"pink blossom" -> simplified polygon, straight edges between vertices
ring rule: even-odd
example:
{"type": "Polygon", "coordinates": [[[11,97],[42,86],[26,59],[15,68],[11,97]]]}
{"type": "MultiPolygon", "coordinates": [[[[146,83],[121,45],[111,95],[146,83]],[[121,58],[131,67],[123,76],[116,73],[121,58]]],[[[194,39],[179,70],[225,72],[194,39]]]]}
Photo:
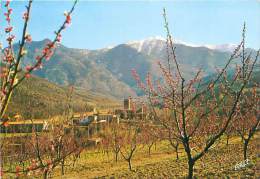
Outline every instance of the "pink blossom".
{"type": "Polygon", "coordinates": [[[21,169],[21,167],[20,166],[16,166],[16,175],[17,177],[21,175],[19,173],[21,169]]]}
{"type": "Polygon", "coordinates": [[[0,167],[0,176],[1,178],[4,174],[3,169],[2,171],[2,167],[0,167]]]}
{"type": "Polygon", "coordinates": [[[41,57],[39,56],[37,56],[35,57],[36,61],[40,61],[41,59],[41,57]]]}
{"type": "Polygon", "coordinates": [[[30,43],[31,41],[32,43],[32,39],[31,35],[27,34],[25,37],[25,40],[30,43]]]}
{"type": "Polygon", "coordinates": [[[10,3],[11,0],[6,0],[5,8],[6,7],[8,7],[10,3]]]}
{"type": "Polygon", "coordinates": [[[25,76],[25,78],[30,78],[32,76],[28,73],[26,73],[25,76]]]}
{"type": "Polygon", "coordinates": [[[61,42],[62,37],[61,34],[58,34],[57,37],[57,42],[61,42]]]}
{"type": "Polygon", "coordinates": [[[27,12],[24,12],[23,17],[24,20],[28,20],[29,17],[27,12]]]}
{"type": "Polygon", "coordinates": [[[6,39],[9,43],[13,43],[11,42],[16,38],[14,37],[16,36],[12,35],[10,36],[6,39]]]}
{"type": "Polygon", "coordinates": [[[26,71],[28,71],[32,70],[32,66],[28,66],[30,65],[26,66],[25,70],[26,68],[26,71]]]}
{"type": "Polygon", "coordinates": [[[70,14],[68,14],[66,15],[66,19],[65,23],[67,24],[71,24],[71,18],[70,14]]]}
{"type": "Polygon", "coordinates": [[[11,25],[10,27],[6,27],[5,30],[6,33],[8,33],[12,31],[13,27],[11,25]]]}

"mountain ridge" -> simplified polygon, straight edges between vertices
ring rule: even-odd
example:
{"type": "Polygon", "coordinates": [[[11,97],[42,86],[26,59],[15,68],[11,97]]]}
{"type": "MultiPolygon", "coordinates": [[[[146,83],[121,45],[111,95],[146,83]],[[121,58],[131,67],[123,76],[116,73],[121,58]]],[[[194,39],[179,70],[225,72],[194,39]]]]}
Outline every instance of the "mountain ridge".
{"type": "MultiPolygon", "coordinates": [[[[155,79],[159,79],[161,74],[157,62],[158,61],[166,62],[167,58],[165,39],[157,37],[142,41],[134,41],[127,43],[117,45],[111,48],[107,48],[95,50],[69,48],[61,44],[58,44],[54,54],[50,60],[46,62],[43,68],[32,73],[35,75],[48,80],[59,85],[73,85],[84,89],[114,97],[120,99],[130,96],[136,96],[140,94],[140,91],[136,85],[136,81],[132,78],[131,70],[135,69],[140,76],[141,80],[145,81],[146,76],[149,71],[155,79]]],[[[193,47],[182,44],[176,44],[176,55],[180,64],[182,72],[186,78],[191,78],[201,67],[206,75],[214,73],[216,67],[222,67],[230,56],[230,52],[224,52],[210,49],[206,47],[193,47]]],[[[33,63],[35,56],[42,52],[38,49],[42,49],[49,39],[45,39],[42,41],[38,41],[26,44],[26,48],[28,51],[24,61],[28,63],[22,63],[22,68],[33,63]]],[[[16,52],[18,48],[16,44],[14,48],[16,52]]]]}

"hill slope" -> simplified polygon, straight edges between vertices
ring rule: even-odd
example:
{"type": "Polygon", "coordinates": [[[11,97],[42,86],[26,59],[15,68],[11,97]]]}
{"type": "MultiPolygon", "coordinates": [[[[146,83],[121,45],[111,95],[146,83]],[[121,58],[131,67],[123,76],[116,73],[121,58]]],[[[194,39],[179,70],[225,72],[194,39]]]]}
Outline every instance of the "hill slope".
{"type": "MultiPolygon", "coordinates": [[[[47,61],[43,69],[34,72],[35,75],[60,85],[67,85],[71,84],[91,91],[101,93],[121,99],[130,95],[135,96],[138,91],[136,83],[131,74],[131,69],[136,69],[142,80],[145,80],[147,72],[150,72],[155,78],[159,78],[161,74],[158,68],[157,61],[165,62],[167,56],[166,51],[165,40],[153,38],[140,41],[136,41],[118,45],[112,48],[106,48],[97,50],[77,49],[69,48],[59,44],[51,60],[47,61]]],[[[176,44],[176,53],[182,72],[185,77],[189,78],[195,74],[200,67],[206,76],[214,73],[216,67],[222,67],[230,56],[230,52],[211,49],[204,47],[194,47],[181,44],[176,44]]],[[[32,63],[35,57],[49,40],[46,39],[42,41],[32,42],[31,44],[27,44],[28,53],[25,61],[32,63]]],[[[24,68],[27,64],[23,63],[22,65],[24,68]]],[[[17,50],[17,46],[13,49],[17,50]]]]}
{"type": "MultiPolygon", "coordinates": [[[[134,95],[135,93],[128,85],[119,80],[107,69],[104,66],[96,64],[96,62],[92,56],[96,57],[96,52],[94,51],[89,52],[88,50],[74,49],[68,48],[60,44],[56,49],[54,54],[51,59],[44,64],[44,68],[36,71],[35,70],[34,74],[40,77],[60,85],[72,85],[84,88],[84,89],[109,95],[110,96],[115,96],[119,98],[130,95],[134,95]]],[[[28,51],[28,54],[25,58],[24,62],[28,62],[22,64],[23,67],[29,64],[31,64],[35,56],[40,53],[40,51],[50,40],[45,40],[25,45],[28,51]]],[[[13,47],[17,50],[17,46],[13,47]]],[[[100,50],[98,54],[102,53],[100,50]]]]}
{"type": "MultiPolygon", "coordinates": [[[[67,101],[68,88],[56,85],[38,77],[34,77],[34,76],[22,82],[20,86],[15,90],[11,101],[8,108],[7,113],[10,117],[17,113],[22,115],[23,117],[28,118],[32,117],[35,118],[47,118],[50,116],[63,114],[64,110],[66,109],[67,101]]],[[[116,106],[120,103],[118,101],[110,97],[110,98],[103,95],[94,93],[86,90],[76,88],[73,93],[72,98],[72,104],[74,112],[80,112],[92,110],[93,107],[111,107],[116,106]]]]}

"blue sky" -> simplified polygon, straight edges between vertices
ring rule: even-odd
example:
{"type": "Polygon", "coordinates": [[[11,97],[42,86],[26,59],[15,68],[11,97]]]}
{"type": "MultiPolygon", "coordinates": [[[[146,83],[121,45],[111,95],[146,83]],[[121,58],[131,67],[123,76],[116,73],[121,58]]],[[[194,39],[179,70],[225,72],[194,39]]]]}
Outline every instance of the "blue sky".
{"type": "MultiPolygon", "coordinates": [[[[240,41],[242,25],[245,20],[247,24],[247,46],[255,48],[260,48],[260,0],[254,0],[241,1],[235,0],[222,0],[166,1],[132,1],[80,1],[72,17],[72,26],[63,33],[63,44],[69,47],[80,48],[95,49],[118,44],[134,40],[141,40],[153,36],[166,36],[163,25],[162,10],[164,6],[167,9],[168,19],[173,36],[182,41],[194,44],[212,44],[237,43],[240,41]]],[[[73,1],[38,1],[33,2],[32,13],[32,17],[29,26],[29,33],[32,34],[33,40],[41,40],[45,38],[54,38],[53,31],[57,29],[64,19],[63,12],[69,9],[73,1]]],[[[12,23],[14,24],[17,35],[22,34],[19,30],[22,25],[22,15],[26,1],[12,1],[11,6],[14,12],[12,17],[12,23]]],[[[1,12],[0,28],[3,27],[3,4],[1,4],[1,12]]],[[[5,37],[2,29],[0,35],[2,41],[5,37]]]]}

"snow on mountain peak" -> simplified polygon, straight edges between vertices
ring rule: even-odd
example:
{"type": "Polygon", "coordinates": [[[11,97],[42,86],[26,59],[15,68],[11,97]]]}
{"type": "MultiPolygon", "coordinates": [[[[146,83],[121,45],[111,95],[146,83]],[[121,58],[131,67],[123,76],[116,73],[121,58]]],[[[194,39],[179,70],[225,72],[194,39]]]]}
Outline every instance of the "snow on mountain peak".
{"type": "Polygon", "coordinates": [[[231,52],[235,50],[233,49],[235,49],[237,45],[233,44],[222,44],[218,45],[205,45],[205,47],[213,50],[216,50],[224,52],[231,52]]]}
{"type": "MultiPolygon", "coordinates": [[[[161,36],[154,36],[141,40],[139,40],[129,41],[124,44],[127,45],[135,49],[139,52],[143,52],[144,50],[147,54],[151,54],[151,53],[155,48],[158,50],[165,48],[165,46],[166,38],[165,38],[161,36]]],[[[215,50],[223,52],[232,52],[236,47],[236,45],[234,44],[221,44],[217,45],[205,44],[196,44],[184,41],[179,39],[173,38],[174,45],[175,44],[179,44],[184,45],[190,47],[204,47],[213,50],[215,50]]],[[[108,50],[112,48],[116,46],[110,46],[104,49],[108,50]]]]}
{"type": "Polygon", "coordinates": [[[150,37],[146,39],[137,41],[130,41],[126,43],[128,45],[133,48],[134,48],[139,52],[143,51],[147,51],[148,54],[150,54],[153,49],[156,48],[163,48],[165,44],[166,40],[166,39],[160,36],[156,36],[154,37],[150,37]]]}

